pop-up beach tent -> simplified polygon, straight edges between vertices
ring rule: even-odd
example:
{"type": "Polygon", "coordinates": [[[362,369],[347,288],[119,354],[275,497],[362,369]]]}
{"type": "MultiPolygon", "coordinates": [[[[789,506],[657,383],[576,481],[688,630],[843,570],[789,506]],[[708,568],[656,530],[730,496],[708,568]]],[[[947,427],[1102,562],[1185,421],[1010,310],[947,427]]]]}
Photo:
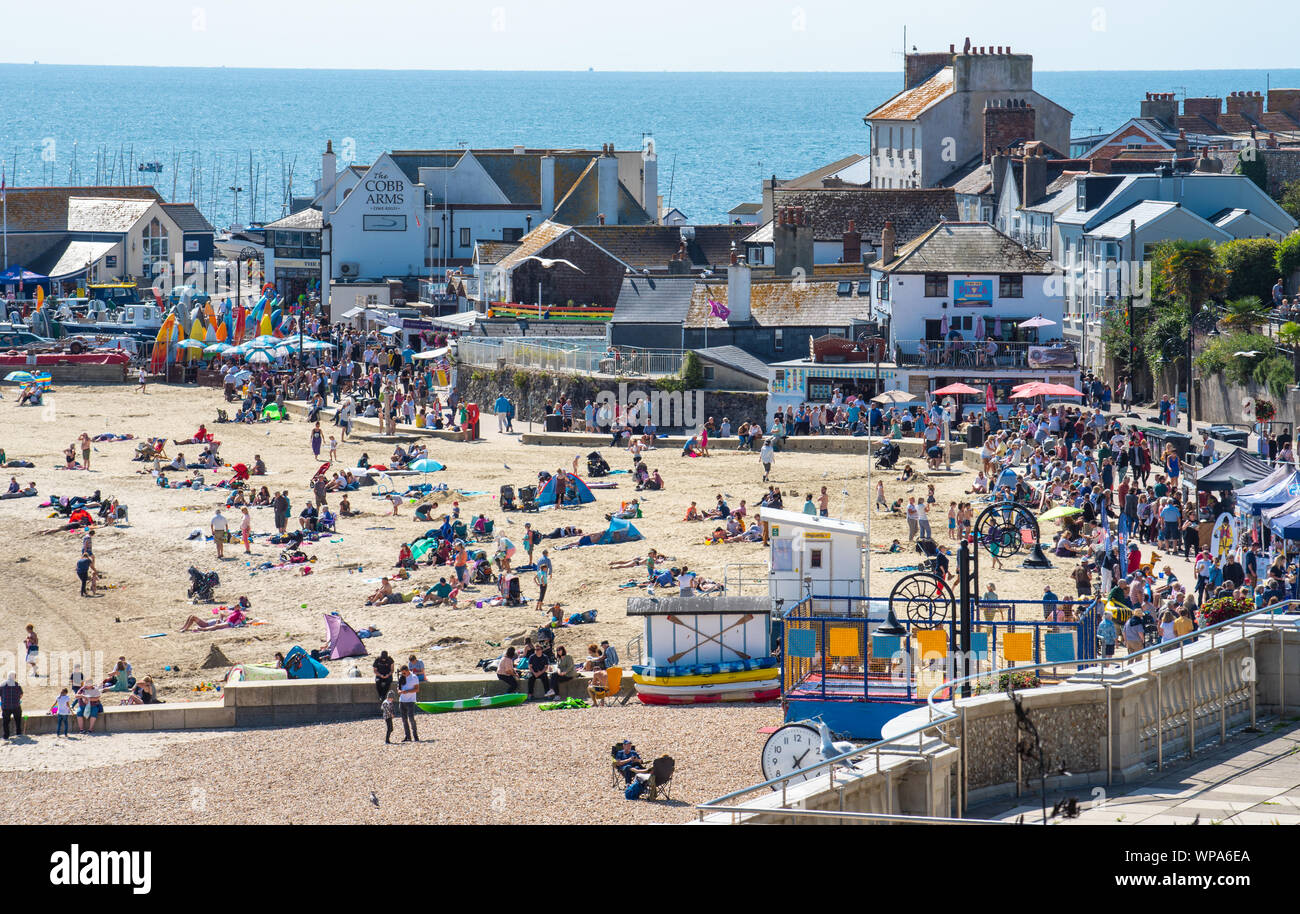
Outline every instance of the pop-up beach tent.
{"type": "Polygon", "coordinates": [[[642,535],[630,521],[616,517],[612,518],[606,531],[594,544],[604,545],[635,541],[643,539],[642,535]]]}
{"type": "Polygon", "coordinates": [[[1300,494],[1300,472],[1290,471],[1287,476],[1267,490],[1252,495],[1240,496],[1238,500],[1239,504],[1249,508],[1249,514],[1259,516],[1265,510],[1278,507],[1288,502],[1300,494]]]}
{"type": "Polygon", "coordinates": [[[328,668],[313,658],[300,646],[295,646],[285,655],[284,668],[290,679],[302,679],[325,678],[329,675],[328,668]]]}
{"type": "MultiPolygon", "coordinates": [[[[587,484],[580,478],[571,474],[566,474],[566,482],[564,498],[565,504],[582,504],[594,502],[595,498],[587,484]]],[[[555,505],[556,477],[552,477],[538,493],[536,503],[540,506],[555,505]]]]}
{"type": "Polygon", "coordinates": [[[330,613],[324,616],[328,632],[328,645],[330,660],[336,660],[349,657],[365,656],[367,651],[361,639],[350,625],[340,616],[330,613]]]}

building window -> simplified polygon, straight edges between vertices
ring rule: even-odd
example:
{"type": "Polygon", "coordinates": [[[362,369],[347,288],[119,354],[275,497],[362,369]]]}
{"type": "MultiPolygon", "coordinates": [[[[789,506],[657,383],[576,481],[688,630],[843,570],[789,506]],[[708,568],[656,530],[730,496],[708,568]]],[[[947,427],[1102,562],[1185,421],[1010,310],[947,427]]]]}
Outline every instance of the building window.
{"type": "Polygon", "coordinates": [[[147,276],[157,275],[157,265],[166,263],[169,253],[167,232],[158,219],[154,218],[144,229],[142,235],[142,246],[144,271],[147,276]]]}
{"type": "Polygon", "coordinates": [[[946,274],[925,274],[925,288],[924,293],[925,297],[946,297],[948,293],[948,283],[946,274]]]}
{"type": "Polygon", "coordinates": [[[429,246],[432,248],[438,248],[440,244],[440,227],[436,226],[430,226],[429,231],[429,246]]]}
{"type": "Polygon", "coordinates": [[[471,229],[466,227],[460,229],[460,247],[469,247],[471,244],[471,229]]]}
{"type": "Polygon", "coordinates": [[[858,283],[857,292],[858,296],[866,297],[870,295],[870,282],[867,280],[860,280],[858,283]]]}
{"type": "Polygon", "coordinates": [[[999,298],[1019,298],[1023,297],[1023,276],[1019,274],[1002,274],[999,280],[999,298]]]}
{"type": "Polygon", "coordinates": [[[837,282],[837,296],[850,296],[852,293],[852,281],[846,281],[837,282]]]}
{"type": "Polygon", "coordinates": [[[887,279],[882,279],[877,281],[877,298],[881,301],[889,301],[889,285],[887,279]]]}
{"type": "Polygon", "coordinates": [[[822,568],[822,549],[814,549],[810,551],[810,568],[822,568]]]}
{"type": "Polygon", "coordinates": [[[774,334],[773,343],[774,351],[783,351],[784,347],[784,333],[783,329],[775,329],[774,334]]]}
{"type": "Polygon", "coordinates": [[[506,242],[517,242],[521,240],[524,230],[521,228],[504,228],[502,231],[502,240],[506,242]]]}
{"type": "Polygon", "coordinates": [[[711,366],[703,366],[703,374],[704,380],[710,382],[714,380],[714,368],[711,366]]]}

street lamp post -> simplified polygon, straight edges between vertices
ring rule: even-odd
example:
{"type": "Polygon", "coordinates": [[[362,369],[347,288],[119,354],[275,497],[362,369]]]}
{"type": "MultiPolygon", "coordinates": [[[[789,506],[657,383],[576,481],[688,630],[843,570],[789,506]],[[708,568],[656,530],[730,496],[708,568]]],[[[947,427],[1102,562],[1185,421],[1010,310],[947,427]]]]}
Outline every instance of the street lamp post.
{"type": "Polygon", "coordinates": [[[234,218],[232,223],[232,227],[238,224],[238,194],[244,190],[241,186],[231,185],[228,189],[232,192],[234,200],[234,218]]]}

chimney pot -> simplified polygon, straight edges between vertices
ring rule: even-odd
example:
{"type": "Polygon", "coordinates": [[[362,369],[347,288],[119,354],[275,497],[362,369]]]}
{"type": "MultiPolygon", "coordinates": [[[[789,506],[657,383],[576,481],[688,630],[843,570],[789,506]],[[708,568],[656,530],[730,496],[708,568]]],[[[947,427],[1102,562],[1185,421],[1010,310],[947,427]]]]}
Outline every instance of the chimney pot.
{"type": "Polygon", "coordinates": [[[955,45],[954,43],[950,43],[950,49],[949,53],[951,53],[955,54],[955,45]]]}

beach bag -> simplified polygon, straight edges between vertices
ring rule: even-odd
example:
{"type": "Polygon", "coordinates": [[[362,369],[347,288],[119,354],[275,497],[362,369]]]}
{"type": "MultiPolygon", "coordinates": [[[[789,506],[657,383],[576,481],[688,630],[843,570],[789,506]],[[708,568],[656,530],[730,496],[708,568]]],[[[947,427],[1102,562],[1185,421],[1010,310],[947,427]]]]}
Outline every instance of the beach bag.
{"type": "Polygon", "coordinates": [[[647,782],[634,777],[624,791],[625,799],[632,800],[638,799],[645,790],[647,786],[647,782]]]}

